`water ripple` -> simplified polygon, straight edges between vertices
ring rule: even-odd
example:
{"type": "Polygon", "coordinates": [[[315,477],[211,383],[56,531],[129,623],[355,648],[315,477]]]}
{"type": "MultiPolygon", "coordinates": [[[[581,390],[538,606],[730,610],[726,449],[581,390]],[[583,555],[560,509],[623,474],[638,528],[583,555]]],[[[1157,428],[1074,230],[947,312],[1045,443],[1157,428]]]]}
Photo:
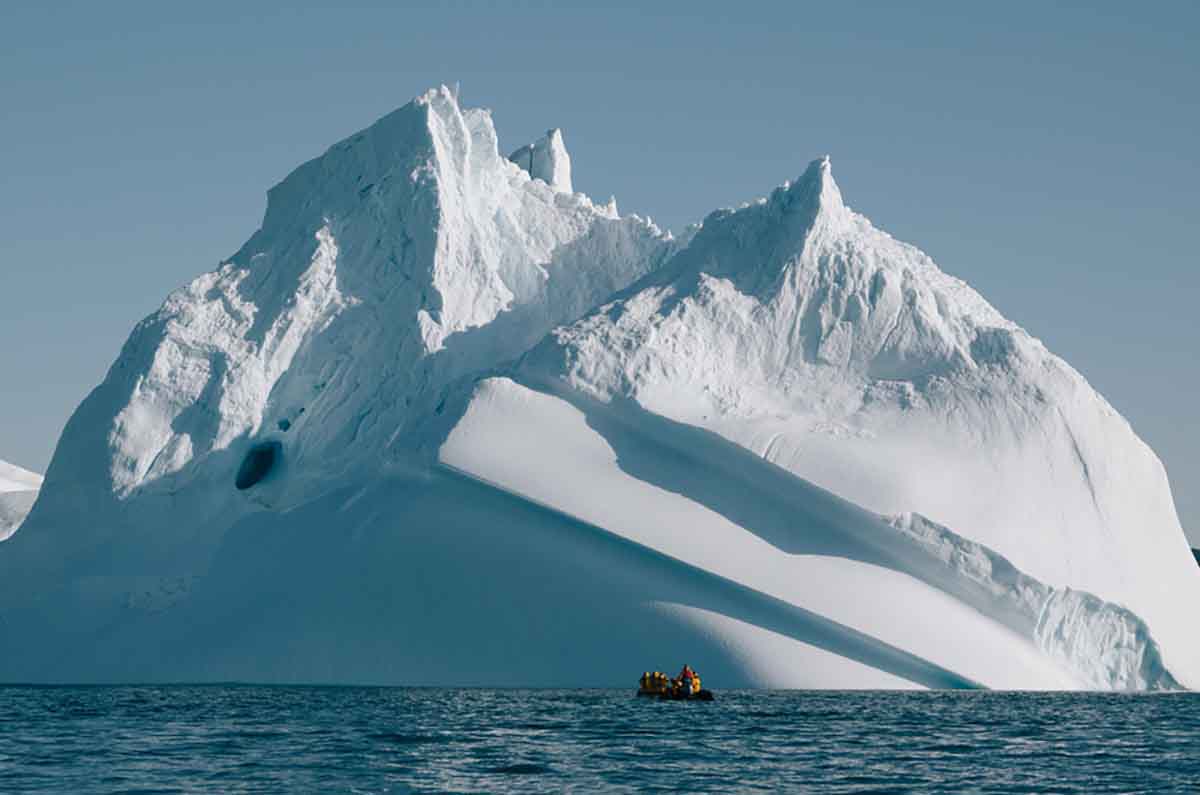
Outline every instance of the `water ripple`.
{"type": "Polygon", "coordinates": [[[737,791],[1079,793],[1192,791],[1200,776],[1200,721],[1195,720],[1200,698],[1192,695],[1136,696],[1096,694],[721,692],[713,704],[662,703],[635,699],[628,691],[553,691],[221,686],[0,688],[0,792],[355,792],[720,792],[737,791]]]}

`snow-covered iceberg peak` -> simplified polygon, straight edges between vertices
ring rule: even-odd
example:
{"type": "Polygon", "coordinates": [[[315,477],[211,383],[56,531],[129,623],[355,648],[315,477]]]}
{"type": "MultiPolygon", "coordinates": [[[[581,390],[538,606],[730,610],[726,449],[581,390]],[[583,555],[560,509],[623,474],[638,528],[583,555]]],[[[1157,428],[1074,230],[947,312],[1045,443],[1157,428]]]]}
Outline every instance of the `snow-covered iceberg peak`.
{"type": "Polygon", "coordinates": [[[795,283],[801,274],[828,268],[834,261],[824,256],[827,245],[837,246],[863,219],[844,205],[841,192],[833,176],[830,157],[825,157],[811,162],[799,177],[778,187],[769,195],[735,209],[727,208],[710,213],[689,239],[689,245],[665,268],[651,279],[659,284],[693,282],[702,278],[727,280],[741,292],[766,297],[780,292],[782,281],[790,275],[794,291],[804,287],[795,283]]]}
{"type": "MultiPolygon", "coordinates": [[[[191,510],[197,526],[216,512],[287,506],[350,478],[412,457],[448,383],[523,353],[554,325],[575,319],[605,297],[650,271],[672,248],[670,236],[636,215],[622,218],[583,195],[559,191],[569,180],[569,163],[557,133],[543,147],[551,184],[534,179],[502,155],[489,111],[461,107],[450,89],[435,88],[301,166],[270,191],[262,226],[231,259],[172,294],[160,310],[137,326],[102,385],[81,405],[64,432],[47,476],[44,515],[130,500],[146,506],[166,498],[191,510]],[[278,451],[270,476],[243,491],[234,490],[235,474],[255,449],[268,444],[278,451]]],[[[93,524],[102,537],[120,527],[179,526],[148,507],[144,518],[133,505],[93,524]]]]}
{"type": "Polygon", "coordinates": [[[571,177],[571,163],[560,128],[550,129],[541,139],[515,150],[508,159],[517,164],[534,178],[543,180],[557,192],[571,193],[573,191],[571,177]]]}
{"type": "Polygon", "coordinates": [[[809,209],[815,217],[838,218],[846,209],[840,189],[833,178],[831,158],[827,155],[810,163],[803,174],[793,182],[785,184],[780,191],[789,197],[788,204],[799,204],[809,209]]]}

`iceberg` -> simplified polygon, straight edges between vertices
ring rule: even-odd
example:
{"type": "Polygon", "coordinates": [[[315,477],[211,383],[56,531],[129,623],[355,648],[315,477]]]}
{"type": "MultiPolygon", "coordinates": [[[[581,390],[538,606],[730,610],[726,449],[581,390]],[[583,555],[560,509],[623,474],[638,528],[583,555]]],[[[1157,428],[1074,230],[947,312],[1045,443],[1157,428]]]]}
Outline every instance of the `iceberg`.
{"type": "Polygon", "coordinates": [[[654,661],[692,660],[714,686],[873,688],[914,687],[1158,690],[1200,685],[1200,644],[1189,626],[1200,583],[1159,459],[1080,375],[917,249],[895,240],[845,205],[826,157],[760,201],[714,213],[679,237],[573,190],[570,157],[559,129],[504,158],[488,111],[465,108],[445,87],[432,90],[300,167],[269,192],[263,225],[230,260],[177,291],[135,328],[107,375],[66,424],[33,511],[0,547],[0,680],[355,682],[443,685],[624,685],[654,661]]]}

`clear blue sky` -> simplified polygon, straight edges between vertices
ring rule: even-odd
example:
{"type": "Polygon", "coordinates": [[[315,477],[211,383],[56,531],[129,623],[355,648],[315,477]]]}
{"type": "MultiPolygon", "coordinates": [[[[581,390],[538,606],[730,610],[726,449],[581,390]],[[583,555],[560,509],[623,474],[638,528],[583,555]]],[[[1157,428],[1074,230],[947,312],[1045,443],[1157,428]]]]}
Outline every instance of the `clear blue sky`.
{"type": "Polygon", "coordinates": [[[1197,420],[1200,178],[1200,3],[761,3],[513,4],[273,4],[213,1],[204,3],[28,3],[5,6],[0,35],[0,458],[42,470],[68,414],[106,371],[129,330],[169,292],[236,250],[260,221],[267,189],[299,164],[435,83],[461,81],[464,103],[493,107],[503,146],[515,148],[550,126],[564,127],[578,189],[677,228],[717,207],[739,204],[800,173],[808,160],[828,152],[848,203],[900,238],[917,244],[1081,370],[1165,459],[1185,527],[1200,542],[1200,426],[1197,420]]]}

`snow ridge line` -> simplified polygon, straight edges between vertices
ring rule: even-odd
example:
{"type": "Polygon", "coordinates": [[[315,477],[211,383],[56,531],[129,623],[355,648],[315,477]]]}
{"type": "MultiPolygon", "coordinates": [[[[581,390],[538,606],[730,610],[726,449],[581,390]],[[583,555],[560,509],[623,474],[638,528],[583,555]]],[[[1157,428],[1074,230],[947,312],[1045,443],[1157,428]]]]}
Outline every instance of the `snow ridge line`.
{"type": "Polygon", "coordinates": [[[1183,688],[1165,666],[1158,645],[1144,621],[1128,609],[1083,591],[1047,585],[1021,572],[1008,559],[985,546],[969,540],[918,514],[909,513],[885,518],[887,522],[965,582],[983,591],[992,602],[999,600],[1015,610],[1017,615],[1029,620],[1030,638],[1042,652],[1079,677],[1087,687],[1108,690],[1179,690],[1183,688]]]}
{"type": "Polygon", "coordinates": [[[749,584],[726,577],[592,523],[571,513],[444,462],[440,462],[433,468],[448,475],[479,484],[558,516],[577,526],[588,529],[601,538],[629,547],[678,569],[700,576],[761,617],[763,628],[789,635],[797,629],[800,640],[932,689],[987,689],[982,684],[932,661],[817,613],[759,590],[749,584]]]}

